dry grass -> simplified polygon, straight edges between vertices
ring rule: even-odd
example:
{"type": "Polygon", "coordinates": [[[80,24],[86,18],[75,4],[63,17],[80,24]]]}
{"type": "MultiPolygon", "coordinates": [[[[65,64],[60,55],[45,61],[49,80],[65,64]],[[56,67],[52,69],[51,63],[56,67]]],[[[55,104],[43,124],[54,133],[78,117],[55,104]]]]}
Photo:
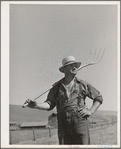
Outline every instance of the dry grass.
{"type": "MultiPolygon", "coordinates": [[[[52,140],[49,135],[49,130],[47,129],[34,129],[34,134],[35,134],[34,136],[33,134],[33,130],[31,129],[26,130],[28,129],[24,130],[11,131],[11,140],[12,144],[19,144],[23,143],[21,144],[27,144],[25,143],[30,144],[28,143],[32,144],[36,144],[38,141],[39,139],[39,142],[46,140],[52,140]],[[34,137],[35,136],[35,140],[34,142],[34,137]]],[[[51,134],[52,138],[56,133],[57,135],[57,129],[51,129],[51,134]]]]}
{"type": "MultiPolygon", "coordinates": [[[[33,145],[31,144],[41,145],[58,145],[58,142],[57,129],[52,129],[51,132],[51,139],[49,136],[49,131],[47,130],[37,130],[39,129],[35,130],[35,136],[36,140],[34,142],[33,138],[33,134],[32,130],[29,130],[12,132],[12,137],[14,137],[13,141],[12,139],[13,144],[26,144],[33,145]]],[[[90,129],[91,145],[117,145],[117,125],[116,123],[114,124],[112,126],[112,124],[100,127],[90,129]]]]}
{"type": "Polygon", "coordinates": [[[112,125],[111,124],[107,126],[100,127],[95,129],[91,129],[90,132],[91,141],[91,145],[105,145],[103,144],[108,145],[117,145],[117,124],[115,123],[116,124],[112,125]]]}

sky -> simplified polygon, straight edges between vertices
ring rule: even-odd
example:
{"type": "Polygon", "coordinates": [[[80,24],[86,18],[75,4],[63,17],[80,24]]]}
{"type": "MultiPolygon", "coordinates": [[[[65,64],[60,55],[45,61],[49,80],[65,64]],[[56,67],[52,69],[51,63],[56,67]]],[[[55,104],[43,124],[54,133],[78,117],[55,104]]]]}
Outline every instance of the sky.
{"type": "MultiPolygon", "coordinates": [[[[9,147],[9,104],[20,105],[22,106],[27,99],[33,99],[45,91],[51,88],[54,83],[62,78],[63,74],[58,70],[62,65],[62,59],[67,56],[74,56],[78,62],[82,62],[82,66],[88,61],[91,53],[95,52],[102,54],[105,48],[105,52],[101,60],[98,64],[81,69],[78,73],[77,77],[88,82],[100,91],[103,97],[103,103],[99,108],[99,110],[105,110],[118,111],[118,116],[120,115],[120,40],[119,38],[120,30],[119,26],[120,22],[120,2],[116,1],[92,1],[79,1],[65,1],[58,2],[45,1],[41,2],[35,1],[2,1],[1,4],[1,129],[1,134],[2,138],[1,147],[9,147]]],[[[37,100],[38,104],[46,100],[47,93],[37,100]]],[[[92,104],[92,100],[87,97],[86,102],[89,108],[92,104]]],[[[118,117],[118,125],[120,120],[118,117]]]]}
{"type": "MultiPolygon", "coordinates": [[[[118,81],[118,43],[117,33],[118,27],[118,9],[117,5],[113,5],[109,3],[107,4],[65,4],[50,4],[11,4],[9,11],[9,79],[9,104],[22,105],[26,99],[34,99],[34,98],[50,88],[51,88],[54,83],[62,78],[63,74],[58,70],[62,65],[62,59],[67,56],[74,56],[78,62],[82,62],[82,65],[86,63],[89,59],[90,53],[97,51],[97,54],[100,50],[100,55],[105,50],[103,57],[99,63],[93,66],[90,66],[82,69],[78,72],[77,77],[88,82],[100,91],[103,97],[104,103],[100,106],[100,110],[110,110],[117,111],[118,91],[117,85],[118,81]]],[[[36,100],[40,103],[46,100],[47,93],[36,100]]],[[[86,101],[88,106],[91,106],[92,100],[87,98],[86,101]]]]}

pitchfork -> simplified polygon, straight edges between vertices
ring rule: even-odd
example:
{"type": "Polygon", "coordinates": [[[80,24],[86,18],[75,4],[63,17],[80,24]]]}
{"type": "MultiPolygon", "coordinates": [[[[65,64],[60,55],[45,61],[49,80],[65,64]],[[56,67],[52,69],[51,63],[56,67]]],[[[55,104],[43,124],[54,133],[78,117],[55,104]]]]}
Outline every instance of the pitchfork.
{"type": "MultiPolygon", "coordinates": [[[[91,65],[94,65],[100,62],[104,54],[105,50],[105,48],[101,54],[100,50],[97,54],[97,51],[95,50],[91,52],[90,51],[90,55],[88,61],[83,65],[78,68],[78,71],[83,68],[91,65]]],[[[34,100],[33,101],[37,99],[49,91],[52,87],[56,85],[56,83],[54,83],[51,88],[50,88],[44,92],[32,99],[30,100],[34,100]]],[[[27,101],[21,106],[24,108],[28,105],[28,100],[30,99],[25,100],[27,101]]],[[[61,81],[63,79],[62,77],[61,81]]],[[[61,80],[57,81],[58,82],[61,80]]]]}

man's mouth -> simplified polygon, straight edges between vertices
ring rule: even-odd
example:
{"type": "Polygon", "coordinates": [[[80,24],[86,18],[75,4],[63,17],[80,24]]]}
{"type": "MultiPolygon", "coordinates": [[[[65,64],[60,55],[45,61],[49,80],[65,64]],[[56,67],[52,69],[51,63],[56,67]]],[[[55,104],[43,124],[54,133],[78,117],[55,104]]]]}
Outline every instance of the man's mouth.
{"type": "Polygon", "coordinates": [[[72,72],[77,72],[77,69],[72,69],[72,72]]]}

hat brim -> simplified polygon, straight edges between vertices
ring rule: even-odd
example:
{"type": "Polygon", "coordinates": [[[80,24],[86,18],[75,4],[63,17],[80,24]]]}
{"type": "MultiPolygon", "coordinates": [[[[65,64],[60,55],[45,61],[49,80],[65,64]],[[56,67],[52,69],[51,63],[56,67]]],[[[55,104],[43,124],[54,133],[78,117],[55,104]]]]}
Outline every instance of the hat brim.
{"type": "Polygon", "coordinates": [[[65,65],[60,67],[59,70],[60,72],[64,73],[64,67],[68,65],[76,63],[77,64],[77,68],[79,68],[81,66],[81,62],[71,62],[67,64],[65,64],[65,65]]]}

